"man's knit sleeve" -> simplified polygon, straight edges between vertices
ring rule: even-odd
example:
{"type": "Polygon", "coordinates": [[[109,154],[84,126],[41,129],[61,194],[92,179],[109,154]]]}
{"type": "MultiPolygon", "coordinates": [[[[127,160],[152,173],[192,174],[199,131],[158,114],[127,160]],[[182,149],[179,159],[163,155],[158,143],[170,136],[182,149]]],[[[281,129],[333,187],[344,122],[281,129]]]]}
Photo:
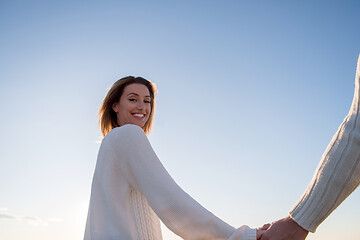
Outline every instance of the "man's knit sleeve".
{"type": "Polygon", "coordinates": [[[298,202],[290,212],[290,216],[303,228],[311,232],[315,232],[316,228],[353,192],[360,183],[360,118],[359,114],[360,94],[360,55],[359,58],[356,72],[355,83],[355,91],[353,101],[349,113],[346,117],[333,137],[330,143],[324,153],[316,171],[306,191],[298,202]]]}

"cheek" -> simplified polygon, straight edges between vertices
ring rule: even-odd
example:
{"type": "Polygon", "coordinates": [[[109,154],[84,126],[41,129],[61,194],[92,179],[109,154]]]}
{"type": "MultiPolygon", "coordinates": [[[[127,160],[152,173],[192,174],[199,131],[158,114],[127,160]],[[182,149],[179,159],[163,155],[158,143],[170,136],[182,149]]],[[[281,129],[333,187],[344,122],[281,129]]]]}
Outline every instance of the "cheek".
{"type": "Polygon", "coordinates": [[[122,121],[126,121],[128,118],[129,120],[129,118],[128,114],[129,115],[127,111],[123,111],[125,110],[123,109],[119,111],[117,115],[118,119],[120,119],[122,121]]]}

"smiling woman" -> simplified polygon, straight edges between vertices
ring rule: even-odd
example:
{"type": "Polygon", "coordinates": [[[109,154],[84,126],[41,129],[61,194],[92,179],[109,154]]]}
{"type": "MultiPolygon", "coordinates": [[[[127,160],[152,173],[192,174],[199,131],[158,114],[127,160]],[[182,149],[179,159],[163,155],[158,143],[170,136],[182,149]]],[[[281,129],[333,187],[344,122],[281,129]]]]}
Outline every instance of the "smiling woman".
{"type": "Polygon", "coordinates": [[[104,136],[114,128],[127,124],[133,124],[142,128],[147,135],[150,131],[152,126],[155,109],[155,103],[154,99],[157,89],[155,84],[141,77],[128,76],[121,79],[114,83],[112,87],[107,94],[101,105],[99,113],[101,130],[103,135],[104,136]]]}
{"type": "Polygon", "coordinates": [[[151,146],[146,136],[150,131],[154,113],[155,102],[154,97],[155,88],[154,84],[142,78],[126,77],[116,82],[110,90],[103,102],[100,111],[100,124],[104,138],[101,144],[93,179],[89,209],[85,233],[85,240],[122,239],[135,239],[158,240],[162,239],[159,218],[174,233],[185,239],[220,239],[243,240],[256,240],[257,234],[259,238],[264,231],[252,229],[247,226],[243,226],[237,229],[229,225],[204,208],[178,186],[163,166],[151,146]]]}
{"type": "Polygon", "coordinates": [[[149,118],[149,115],[151,111],[151,101],[152,99],[150,95],[149,90],[146,86],[141,84],[134,83],[125,87],[124,91],[119,101],[113,104],[113,109],[117,116],[117,120],[120,127],[121,126],[127,124],[133,124],[143,128],[149,118]]]}

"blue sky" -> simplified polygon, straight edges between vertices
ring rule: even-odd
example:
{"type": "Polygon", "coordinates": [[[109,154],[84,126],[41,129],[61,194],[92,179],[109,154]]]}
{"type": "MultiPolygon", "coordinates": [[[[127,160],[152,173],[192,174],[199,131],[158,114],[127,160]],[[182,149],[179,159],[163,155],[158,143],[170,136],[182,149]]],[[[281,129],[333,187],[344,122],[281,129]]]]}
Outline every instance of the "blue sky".
{"type": "MultiPolygon", "coordinates": [[[[2,112],[0,122],[0,187],[2,194],[0,200],[0,238],[9,240],[32,239],[82,239],[92,178],[101,133],[97,125],[97,112],[103,98],[111,84],[121,77],[129,75],[142,76],[156,83],[159,89],[155,122],[150,140],[161,161],[179,184],[200,203],[233,226],[247,224],[253,227],[284,217],[304,191],[327,145],[348,111],[352,100],[356,62],[360,52],[360,34],[358,21],[359,1],[303,1],[299,2],[277,1],[93,1],[0,1],[0,105],[2,112]]],[[[360,235],[357,217],[360,213],[360,194],[358,189],[307,239],[358,239],[360,235]]],[[[168,230],[164,229],[164,239],[177,239],[168,230]]]]}

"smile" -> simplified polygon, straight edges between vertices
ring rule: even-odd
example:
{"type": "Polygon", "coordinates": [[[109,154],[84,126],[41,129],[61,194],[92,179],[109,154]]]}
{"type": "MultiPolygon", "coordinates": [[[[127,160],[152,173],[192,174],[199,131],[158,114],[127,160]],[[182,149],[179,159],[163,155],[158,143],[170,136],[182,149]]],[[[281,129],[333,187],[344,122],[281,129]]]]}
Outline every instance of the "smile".
{"type": "Polygon", "coordinates": [[[141,118],[145,117],[145,114],[135,113],[133,114],[132,115],[136,117],[141,117],[141,118]]]}

